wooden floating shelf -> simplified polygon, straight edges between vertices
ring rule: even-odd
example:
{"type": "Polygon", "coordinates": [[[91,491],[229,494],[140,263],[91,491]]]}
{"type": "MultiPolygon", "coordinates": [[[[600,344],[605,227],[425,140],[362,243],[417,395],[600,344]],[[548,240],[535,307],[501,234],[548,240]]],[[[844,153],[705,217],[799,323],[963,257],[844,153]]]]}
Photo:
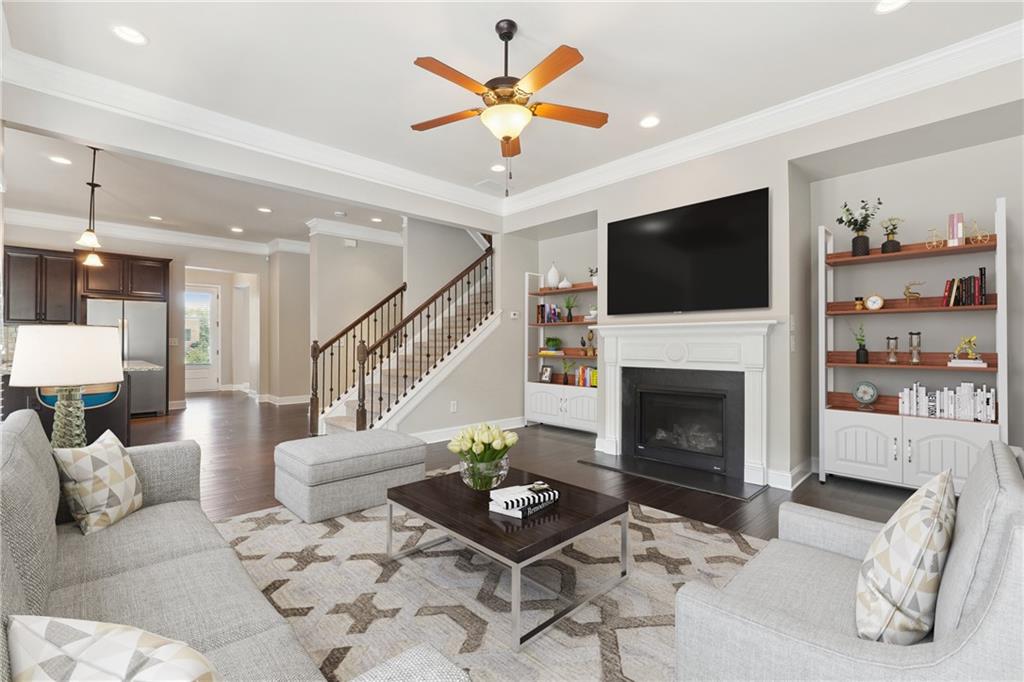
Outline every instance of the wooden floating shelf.
{"type": "Polygon", "coordinates": [[[903,297],[887,299],[883,308],[873,311],[867,309],[857,310],[855,301],[828,302],[825,315],[829,316],[850,315],[871,315],[905,313],[966,312],[975,311],[993,311],[997,309],[997,294],[987,294],[988,303],[984,305],[970,305],[950,306],[944,305],[944,297],[939,296],[914,299],[909,303],[903,297]]]}
{"type": "Polygon", "coordinates": [[[541,297],[562,294],[567,294],[594,291],[598,289],[597,285],[590,283],[574,283],[570,288],[549,288],[543,287],[538,290],[529,292],[529,296],[536,296],[541,297]]]}
{"type": "Polygon", "coordinates": [[[545,327],[568,326],[588,326],[596,324],[597,320],[590,320],[588,321],[578,321],[569,322],[563,321],[559,322],[537,323],[531,323],[529,327],[545,327]]]}
{"type": "Polygon", "coordinates": [[[939,352],[921,352],[922,363],[915,365],[910,364],[910,352],[897,352],[898,363],[892,364],[887,362],[888,353],[884,351],[875,351],[869,352],[869,362],[865,364],[857,364],[855,351],[828,351],[826,359],[826,367],[833,368],[857,368],[965,372],[997,373],[998,369],[997,353],[979,353],[980,357],[988,363],[989,367],[951,367],[946,364],[948,360],[948,354],[939,352]]]}
{"type": "Polygon", "coordinates": [[[935,257],[967,253],[995,251],[997,247],[997,240],[995,235],[991,235],[988,242],[980,244],[967,244],[953,247],[945,246],[929,249],[924,242],[918,243],[904,244],[899,252],[891,253],[882,253],[879,247],[871,249],[869,255],[863,256],[853,256],[851,251],[840,252],[828,254],[825,259],[826,264],[832,266],[840,266],[935,257]]]}
{"type": "MultiPolygon", "coordinates": [[[[861,412],[926,419],[931,419],[942,422],[979,423],[985,423],[966,420],[957,420],[915,415],[899,415],[899,400],[897,396],[879,395],[877,401],[872,405],[870,410],[862,408],[850,393],[836,392],[827,392],[826,397],[826,409],[861,412]]],[[[989,422],[995,426],[999,422],[989,422]]]]}
{"type": "Polygon", "coordinates": [[[581,386],[572,383],[564,384],[562,382],[563,373],[553,373],[551,382],[541,382],[537,380],[532,380],[528,383],[534,383],[544,385],[549,385],[566,386],[576,388],[592,390],[596,390],[598,386],[581,386]]]}
{"type": "Polygon", "coordinates": [[[596,354],[592,356],[587,356],[585,348],[579,347],[564,347],[558,350],[563,352],[564,356],[551,355],[547,356],[541,355],[539,351],[546,350],[543,347],[536,352],[530,354],[530,357],[542,357],[556,359],[565,358],[592,359],[596,359],[596,354]]]}

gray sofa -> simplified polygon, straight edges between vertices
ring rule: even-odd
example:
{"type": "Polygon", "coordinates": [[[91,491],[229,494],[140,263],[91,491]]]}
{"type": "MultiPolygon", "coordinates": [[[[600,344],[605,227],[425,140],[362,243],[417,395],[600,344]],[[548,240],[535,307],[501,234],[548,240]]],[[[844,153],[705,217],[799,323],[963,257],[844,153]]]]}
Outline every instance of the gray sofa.
{"type": "Polygon", "coordinates": [[[859,567],[882,524],[790,503],[782,504],[779,517],[779,539],[772,541],[721,590],[694,581],[678,590],[676,606],[676,679],[1024,679],[1024,476],[1024,451],[993,442],[980,453],[960,496],[953,539],[939,590],[934,635],[915,645],[901,646],[858,639],[855,621],[855,594],[859,567]]]}
{"type": "Polygon", "coordinates": [[[143,487],[143,507],[109,528],[85,537],[74,524],[56,524],[60,496],[58,473],[49,444],[34,410],[13,412],[2,425],[2,461],[0,467],[0,607],[4,628],[0,641],[0,674],[5,681],[10,678],[6,641],[7,615],[46,615],[127,624],[186,642],[207,656],[225,680],[324,680],[323,676],[297,640],[291,628],[254,585],[234,553],[201,510],[199,502],[200,452],[198,445],[190,441],[127,448],[143,487]]]}

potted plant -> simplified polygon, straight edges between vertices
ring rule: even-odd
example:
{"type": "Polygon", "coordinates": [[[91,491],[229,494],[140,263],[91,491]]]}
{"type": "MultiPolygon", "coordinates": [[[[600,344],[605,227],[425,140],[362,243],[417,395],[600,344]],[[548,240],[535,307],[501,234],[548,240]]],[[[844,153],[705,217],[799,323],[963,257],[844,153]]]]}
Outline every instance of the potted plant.
{"type": "Polygon", "coordinates": [[[549,350],[553,351],[557,351],[561,349],[562,342],[560,338],[556,337],[545,337],[545,347],[549,350]]]}
{"type": "Polygon", "coordinates": [[[573,319],[572,311],[576,306],[577,300],[577,296],[574,294],[566,297],[564,304],[567,311],[567,321],[572,323],[573,319]]]}
{"type": "Polygon", "coordinates": [[[575,362],[571,361],[567,359],[563,359],[562,362],[563,375],[562,376],[564,385],[570,385],[570,374],[575,367],[575,362]]]}
{"type": "Polygon", "coordinates": [[[863,324],[862,322],[857,329],[851,329],[855,342],[859,345],[856,351],[856,364],[869,364],[869,354],[866,348],[866,339],[863,324]]]}
{"type": "Polygon", "coordinates": [[[507,452],[518,442],[518,436],[513,432],[501,430],[489,424],[485,423],[463,429],[448,445],[448,449],[460,458],[460,477],[467,486],[477,491],[488,491],[500,485],[507,475],[509,467],[507,452]]]}
{"type": "Polygon", "coordinates": [[[589,275],[594,286],[598,286],[598,270],[597,266],[592,268],[588,268],[589,275]]]}
{"type": "Polygon", "coordinates": [[[862,199],[859,208],[855,213],[846,202],[843,203],[841,215],[836,220],[837,224],[845,226],[855,233],[852,243],[852,255],[857,256],[867,256],[870,251],[870,243],[866,233],[870,226],[871,222],[880,209],[883,202],[878,197],[874,204],[862,199]]]}
{"type": "Polygon", "coordinates": [[[896,238],[900,224],[905,220],[898,217],[889,217],[880,224],[886,236],[886,241],[883,242],[880,249],[882,253],[894,253],[901,251],[901,243],[896,238]]]}

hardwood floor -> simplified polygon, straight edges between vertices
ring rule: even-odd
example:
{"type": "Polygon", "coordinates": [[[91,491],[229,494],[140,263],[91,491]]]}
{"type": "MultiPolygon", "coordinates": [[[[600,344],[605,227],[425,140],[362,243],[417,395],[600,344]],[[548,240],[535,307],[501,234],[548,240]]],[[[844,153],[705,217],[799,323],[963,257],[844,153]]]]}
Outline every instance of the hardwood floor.
{"type": "MultiPolygon", "coordinates": [[[[556,480],[560,480],[766,539],[776,537],[778,505],[787,500],[884,522],[910,494],[911,490],[833,477],[824,486],[811,477],[791,492],[771,488],[747,502],[714,495],[578,463],[576,459],[593,451],[593,435],[547,426],[534,426],[519,430],[520,442],[511,452],[511,465],[556,480]]],[[[195,439],[203,449],[202,506],[212,520],[278,505],[273,495],[273,450],[276,443],[306,436],[306,405],[280,406],[259,404],[237,392],[188,395],[188,409],[163,417],[132,420],[132,445],[182,439],[195,439]]],[[[427,469],[446,467],[458,462],[442,442],[428,446],[427,469]]]]}

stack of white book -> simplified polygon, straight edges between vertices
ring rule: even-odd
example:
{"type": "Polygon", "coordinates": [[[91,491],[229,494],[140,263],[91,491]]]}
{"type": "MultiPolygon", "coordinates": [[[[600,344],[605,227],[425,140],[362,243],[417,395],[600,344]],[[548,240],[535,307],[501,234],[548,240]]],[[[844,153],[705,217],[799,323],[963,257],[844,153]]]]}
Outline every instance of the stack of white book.
{"type": "Polygon", "coordinates": [[[502,487],[500,488],[490,491],[490,501],[489,508],[491,512],[522,519],[540,511],[555,503],[559,496],[558,491],[550,488],[537,490],[537,484],[502,487]]]}
{"type": "Polygon", "coordinates": [[[900,391],[898,403],[899,414],[904,415],[992,423],[997,420],[996,399],[996,391],[984,385],[980,388],[976,388],[973,382],[964,382],[952,389],[946,387],[932,392],[916,381],[911,387],[905,388],[900,391]]]}

